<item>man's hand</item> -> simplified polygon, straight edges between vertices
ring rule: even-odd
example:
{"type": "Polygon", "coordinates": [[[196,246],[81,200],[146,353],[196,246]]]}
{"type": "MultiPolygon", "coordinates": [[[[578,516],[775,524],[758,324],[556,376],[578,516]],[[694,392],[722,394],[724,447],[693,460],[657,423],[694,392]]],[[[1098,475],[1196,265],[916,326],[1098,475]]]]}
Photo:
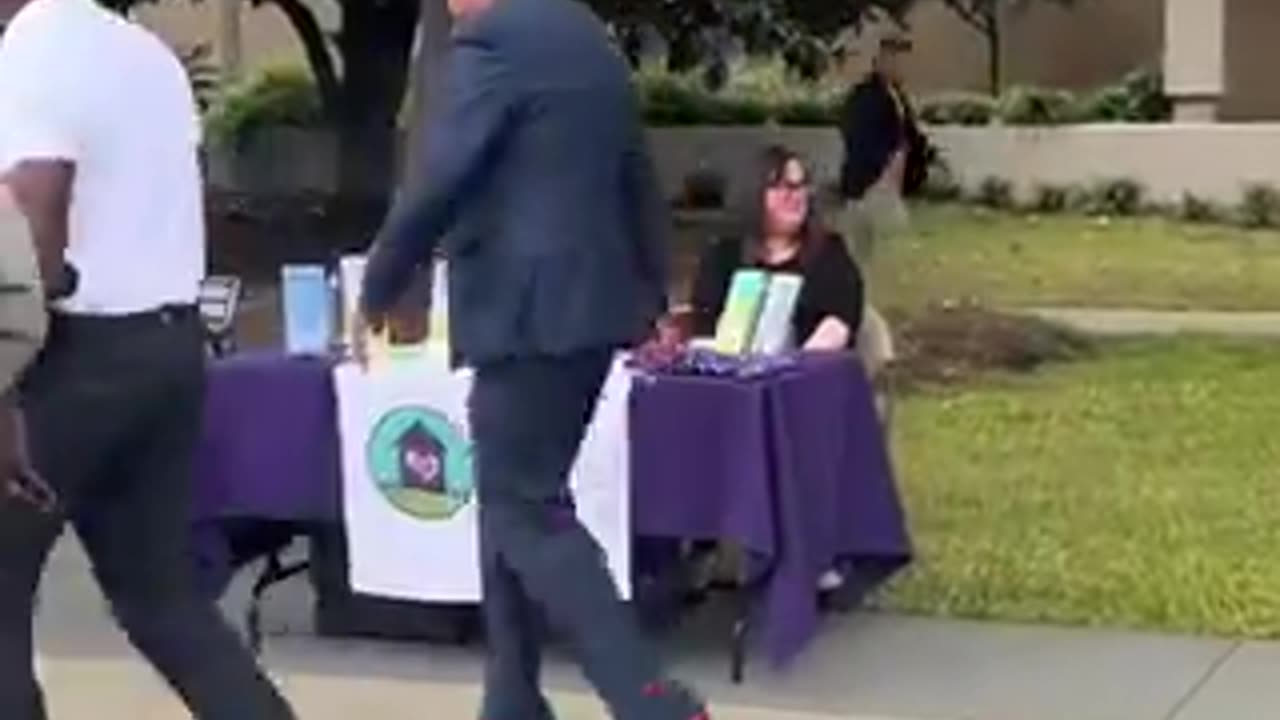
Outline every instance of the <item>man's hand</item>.
{"type": "Polygon", "coordinates": [[[355,314],[351,333],[352,345],[350,349],[352,357],[363,369],[367,370],[369,363],[369,341],[373,335],[382,333],[386,325],[386,319],[384,315],[378,314],[371,316],[360,310],[355,314]]]}
{"type": "Polygon", "coordinates": [[[58,495],[34,468],[29,456],[25,429],[20,410],[14,405],[11,397],[0,398],[0,497],[21,502],[42,513],[56,512],[58,505],[58,495]]]}

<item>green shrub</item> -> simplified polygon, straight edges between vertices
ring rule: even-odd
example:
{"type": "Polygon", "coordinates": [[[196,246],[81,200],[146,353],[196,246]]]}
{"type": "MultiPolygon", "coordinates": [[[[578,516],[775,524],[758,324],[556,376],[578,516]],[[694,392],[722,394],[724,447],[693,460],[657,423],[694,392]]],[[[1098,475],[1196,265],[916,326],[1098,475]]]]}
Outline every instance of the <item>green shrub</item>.
{"type": "Polygon", "coordinates": [[[1097,182],[1090,190],[1087,210],[1089,214],[1101,216],[1130,216],[1138,214],[1142,211],[1145,195],[1145,189],[1141,183],[1128,179],[1105,179],[1097,182]]]}
{"type": "Polygon", "coordinates": [[[936,156],[931,163],[925,182],[919,193],[920,199],[933,202],[953,202],[961,199],[963,195],[963,188],[950,165],[947,161],[940,156],[936,156]]]}
{"type": "Polygon", "coordinates": [[[843,78],[833,75],[815,80],[805,78],[781,60],[776,58],[756,58],[734,65],[720,91],[727,96],[748,96],[763,100],[772,105],[782,105],[792,101],[813,100],[825,103],[833,98],[842,97],[847,90],[847,83],[843,78]]]}
{"type": "Polygon", "coordinates": [[[773,119],[782,125],[818,127],[839,124],[840,107],[838,103],[820,98],[816,98],[802,99],[783,102],[776,107],[773,114],[773,119]]]}
{"type": "Polygon", "coordinates": [[[1033,186],[1029,209],[1041,213],[1058,213],[1063,212],[1070,208],[1073,197],[1073,189],[1069,186],[1046,183],[1039,183],[1033,186]]]}
{"type": "Polygon", "coordinates": [[[207,130],[212,140],[224,143],[241,143],[247,141],[256,132],[267,127],[313,127],[323,124],[324,116],[318,91],[309,73],[305,69],[289,68],[276,68],[263,71],[224,89],[214,100],[206,116],[207,130]]]}
{"type": "Polygon", "coordinates": [[[1172,115],[1172,105],[1163,88],[1163,77],[1159,71],[1139,70],[1131,73],[1118,83],[1100,89],[1082,101],[1081,119],[1093,122],[1151,123],[1168,121],[1172,115]]]}
{"type": "Polygon", "coordinates": [[[974,200],[981,205],[992,209],[1003,210],[1010,210],[1015,206],[1012,182],[999,177],[989,176],[981,181],[977,189],[974,200]]]}
{"type": "Polygon", "coordinates": [[[1030,125],[1034,126],[1057,125],[1074,122],[1079,118],[1077,98],[1069,91],[1029,87],[1011,89],[1000,98],[999,109],[1000,120],[1009,125],[1030,125]]]}
{"type": "Polygon", "coordinates": [[[1215,222],[1221,219],[1223,214],[1220,208],[1213,202],[1199,197],[1193,193],[1187,192],[1182,195],[1179,205],[1176,210],[1178,218],[1186,222],[1199,223],[1215,222]]]}
{"type": "Polygon", "coordinates": [[[991,96],[969,93],[947,93],[924,99],[919,104],[918,112],[922,121],[928,124],[939,125],[982,126],[990,124],[997,114],[997,103],[991,96]]]}
{"type": "Polygon", "coordinates": [[[639,73],[635,81],[643,107],[646,123],[657,126],[673,126],[697,124],[704,121],[712,110],[708,92],[701,90],[690,78],[676,75],[653,73],[639,73]]]}
{"type": "Polygon", "coordinates": [[[1088,214],[1092,212],[1095,205],[1093,188],[1088,187],[1081,185],[1075,185],[1068,190],[1067,207],[1068,211],[1074,213],[1088,214]]]}
{"type": "Polygon", "coordinates": [[[659,68],[644,68],[636,74],[635,81],[647,123],[656,126],[718,125],[757,125],[773,122],[787,125],[814,126],[830,125],[837,121],[840,95],[833,85],[805,81],[787,73],[782,63],[752,62],[735,71],[718,91],[708,88],[700,73],[673,74],[659,68]]]}
{"type": "Polygon", "coordinates": [[[1275,186],[1264,183],[1254,183],[1246,186],[1238,212],[1239,222],[1244,226],[1250,228],[1268,228],[1280,225],[1280,193],[1275,186]]]}

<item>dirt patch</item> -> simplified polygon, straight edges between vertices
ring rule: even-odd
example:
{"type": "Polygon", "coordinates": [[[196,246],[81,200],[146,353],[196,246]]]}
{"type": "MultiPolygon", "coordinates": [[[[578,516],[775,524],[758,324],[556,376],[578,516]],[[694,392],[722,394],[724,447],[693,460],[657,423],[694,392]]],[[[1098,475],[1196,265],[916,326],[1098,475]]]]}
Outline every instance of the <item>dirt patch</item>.
{"type": "Polygon", "coordinates": [[[1060,326],[1037,319],[998,312],[976,304],[939,304],[911,314],[889,313],[894,327],[899,358],[895,365],[895,380],[908,387],[923,384],[954,384],[973,379],[977,375],[994,371],[1022,373],[1031,372],[1048,363],[1073,361],[1089,355],[1094,351],[1094,343],[1086,337],[1060,326]]]}

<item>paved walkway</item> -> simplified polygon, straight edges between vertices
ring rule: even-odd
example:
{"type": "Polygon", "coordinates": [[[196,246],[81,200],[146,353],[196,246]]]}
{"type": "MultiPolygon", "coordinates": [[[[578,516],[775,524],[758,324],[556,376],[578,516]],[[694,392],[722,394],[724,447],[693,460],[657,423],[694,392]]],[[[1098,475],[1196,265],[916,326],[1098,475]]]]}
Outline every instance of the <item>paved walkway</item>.
{"type": "Polygon", "coordinates": [[[1022,312],[1062,324],[1086,333],[1107,336],[1169,335],[1182,333],[1280,339],[1280,312],[1153,311],[1124,309],[1058,308],[1025,308],[1022,312]]]}
{"type": "MultiPolygon", "coordinates": [[[[672,638],[672,655],[678,674],[695,682],[712,699],[718,720],[1262,720],[1275,717],[1280,700],[1280,645],[1116,632],[942,621],[872,613],[831,620],[817,643],[793,668],[779,673],[754,665],[744,687],[727,682],[722,614],[707,613],[672,638]]],[[[265,615],[269,631],[267,663],[299,706],[302,720],[345,720],[365,716],[382,720],[469,720],[474,712],[480,669],[478,649],[311,639],[306,615],[311,599],[304,583],[295,583],[270,598],[265,615]]],[[[79,553],[69,542],[55,555],[42,596],[39,636],[42,669],[58,720],[178,720],[183,714],[111,627],[79,553]]],[[[565,720],[604,720],[575,669],[558,659],[548,664],[547,680],[565,720]]],[[[235,590],[226,605],[235,618],[243,608],[244,588],[235,590]]]]}

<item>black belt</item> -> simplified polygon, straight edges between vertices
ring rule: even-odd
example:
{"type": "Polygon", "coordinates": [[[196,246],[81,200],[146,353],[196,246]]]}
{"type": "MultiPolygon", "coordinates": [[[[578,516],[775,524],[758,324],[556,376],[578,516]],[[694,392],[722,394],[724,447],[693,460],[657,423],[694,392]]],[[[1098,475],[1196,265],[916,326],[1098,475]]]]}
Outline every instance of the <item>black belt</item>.
{"type": "Polygon", "coordinates": [[[93,331],[122,331],[145,330],[168,326],[177,326],[199,318],[198,306],[191,304],[172,304],[162,306],[153,310],[116,315],[76,313],[54,310],[51,315],[51,330],[76,332],[93,331]]]}

